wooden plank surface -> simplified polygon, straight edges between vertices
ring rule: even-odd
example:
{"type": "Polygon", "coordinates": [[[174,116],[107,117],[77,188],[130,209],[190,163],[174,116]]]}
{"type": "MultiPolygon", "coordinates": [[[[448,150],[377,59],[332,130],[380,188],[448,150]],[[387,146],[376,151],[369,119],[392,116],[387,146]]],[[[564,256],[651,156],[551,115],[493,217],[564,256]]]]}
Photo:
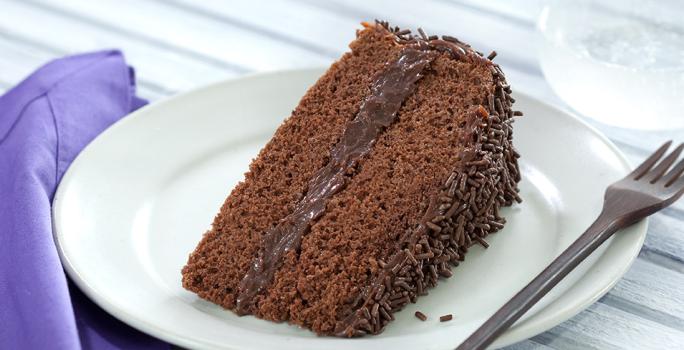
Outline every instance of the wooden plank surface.
{"type": "MultiPolygon", "coordinates": [[[[314,66],[326,66],[347,49],[359,22],[382,18],[400,26],[415,28],[418,24],[430,33],[451,33],[471,43],[476,49],[487,52],[495,48],[499,53],[497,60],[504,68],[514,89],[534,96],[571,111],[553,92],[543,77],[536,58],[535,19],[543,4],[542,0],[514,1],[435,0],[419,2],[344,0],[320,1],[312,0],[194,1],[190,0],[154,1],[110,0],[18,1],[0,0],[0,93],[10,88],[39,66],[52,59],[70,54],[118,47],[137,70],[140,93],[152,101],[216,81],[252,72],[314,66]]],[[[637,260],[625,276],[608,294],[582,313],[544,333],[510,347],[517,350],[536,349],[641,349],[684,348],[684,203],[680,203],[652,218],[646,242],[637,260]]],[[[586,120],[611,139],[634,164],[639,162],[665,139],[684,141],[684,129],[648,132],[621,129],[586,120]]]]}

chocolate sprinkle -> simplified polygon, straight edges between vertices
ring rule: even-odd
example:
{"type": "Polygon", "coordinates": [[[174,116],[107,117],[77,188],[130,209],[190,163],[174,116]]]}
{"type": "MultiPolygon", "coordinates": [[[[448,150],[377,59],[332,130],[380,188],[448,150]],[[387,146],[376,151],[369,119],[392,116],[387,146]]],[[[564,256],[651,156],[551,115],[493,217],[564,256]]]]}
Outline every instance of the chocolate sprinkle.
{"type": "Polygon", "coordinates": [[[426,321],[427,320],[427,316],[421,312],[420,311],[416,311],[414,316],[422,321],[426,321]]]}
{"type": "Polygon", "coordinates": [[[489,247],[489,245],[483,238],[479,236],[475,236],[473,239],[482,245],[485,249],[489,247]]]}
{"type": "Polygon", "coordinates": [[[439,320],[441,321],[439,322],[444,322],[451,321],[453,318],[452,314],[448,314],[446,315],[440,316],[439,320]]]}
{"type": "Polygon", "coordinates": [[[421,28],[416,29],[418,30],[419,34],[424,41],[428,41],[429,39],[427,35],[425,33],[422,28],[421,28]]]}

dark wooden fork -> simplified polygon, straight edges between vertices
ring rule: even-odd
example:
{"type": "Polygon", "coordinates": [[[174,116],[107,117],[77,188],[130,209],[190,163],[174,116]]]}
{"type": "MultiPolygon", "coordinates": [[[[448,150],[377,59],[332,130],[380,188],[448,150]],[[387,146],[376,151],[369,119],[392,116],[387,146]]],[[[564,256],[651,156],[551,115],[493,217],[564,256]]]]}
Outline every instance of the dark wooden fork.
{"type": "Polygon", "coordinates": [[[609,186],[605,192],[603,209],[594,223],[574,242],[543,271],[511,299],[460,345],[457,350],[483,349],[490,344],[535,304],[591,253],[618,230],[628,226],[670,205],[684,194],[684,160],[679,161],[673,168],[669,170],[684,148],[683,143],[659,162],[673,141],[668,141],[633,171],[623,179],[609,186]]]}

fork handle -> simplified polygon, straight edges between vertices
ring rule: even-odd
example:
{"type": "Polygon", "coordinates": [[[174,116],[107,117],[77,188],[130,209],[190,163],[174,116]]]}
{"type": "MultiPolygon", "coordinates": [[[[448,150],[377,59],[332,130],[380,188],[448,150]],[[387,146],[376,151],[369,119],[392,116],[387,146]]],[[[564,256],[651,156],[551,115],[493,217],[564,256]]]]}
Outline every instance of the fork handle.
{"type": "Polygon", "coordinates": [[[615,220],[615,216],[603,212],[589,228],[546,268],[526,286],[521,290],[492,316],[460,345],[456,350],[484,349],[534,305],[589,255],[622,226],[615,220]]]}

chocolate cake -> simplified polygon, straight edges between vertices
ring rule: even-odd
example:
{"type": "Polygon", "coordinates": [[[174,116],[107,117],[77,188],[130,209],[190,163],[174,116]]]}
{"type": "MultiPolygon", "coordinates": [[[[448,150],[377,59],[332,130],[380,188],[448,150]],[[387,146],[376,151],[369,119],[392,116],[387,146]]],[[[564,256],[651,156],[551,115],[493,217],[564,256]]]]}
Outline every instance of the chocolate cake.
{"type": "Polygon", "coordinates": [[[443,278],[449,278],[474,243],[487,247],[485,236],[502,228],[505,222],[498,209],[520,200],[516,183],[521,179],[512,142],[512,118],[522,113],[512,111],[511,90],[499,66],[491,61],[496,54],[486,57],[452,36],[428,36],[420,29],[418,35],[378,22],[364,25],[346,53],[315,83],[251,164],[245,178],[233,190],[182,271],[183,286],[201,297],[244,316],[248,314],[278,322],[287,321],[321,334],[348,337],[380,333],[402,307],[424,295],[443,278]]]}

